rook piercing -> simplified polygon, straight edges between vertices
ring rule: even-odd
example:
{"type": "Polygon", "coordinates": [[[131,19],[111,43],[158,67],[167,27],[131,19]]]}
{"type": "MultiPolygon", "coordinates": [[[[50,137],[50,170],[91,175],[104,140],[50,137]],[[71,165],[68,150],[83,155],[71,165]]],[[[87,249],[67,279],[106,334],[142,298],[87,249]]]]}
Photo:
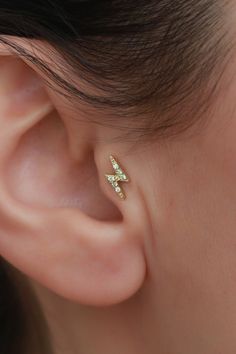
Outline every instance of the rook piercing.
{"type": "Polygon", "coordinates": [[[121,187],[120,188],[119,182],[129,182],[129,178],[127,176],[123,171],[116,160],[115,159],[111,154],[110,156],[110,160],[112,164],[113,170],[114,168],[115,173],[114,175],[110,174],[105,174],[105,176],[107,180],[111,185],[120,198],[124,200],[126,197],[124,192],[121,187]]]}

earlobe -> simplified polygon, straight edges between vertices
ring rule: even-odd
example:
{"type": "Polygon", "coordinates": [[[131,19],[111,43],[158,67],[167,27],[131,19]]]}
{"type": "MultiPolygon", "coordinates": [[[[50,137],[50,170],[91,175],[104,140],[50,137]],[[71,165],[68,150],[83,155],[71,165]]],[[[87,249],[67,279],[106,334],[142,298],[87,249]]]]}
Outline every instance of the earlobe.
{"type": "MultiPolygon", "coordinates": [[[[135,294],[143,284],[145,276],[146,266],[143,253],[143,249],[136,239],[137,235],[133,235],[126,229],[124,224],[120,223],[113,223],[98,221],[92,219],[78,210],[56,211],[59,219],[55,221],[57,233],[65,243],[54,245],[57,252],[53,255],[51,268],[41,280],[46,286],[67,299],[94,306],[106,306],[119,303],[126,300],[135,294]]],[[[48,222],[48,230],[52,227],[53,229],[50,234],[56,229],[49,217],[48,222]]]]}
{"type": "MultiPolygon", "coordinates": [[[[88,148],[83,150],[85,155],[78,161],[71,156],[67,138],[66,119],[60,120],[59,114],[55,111],[39,77],[34,72],[18,59],[11,58],[6,65],[5,70],[9,70],[5,77],[1,95],[0,118],[2,132],[0,142],[0,210],[1,229],[0,234],[0,254],[22,272],[56,293],[71,300],[92,305],[109,305],[118,303],[127,299],[136,293],[144,281],[146,268],[140,228],[127,221],[129,217],[121,217],[122,213],[132,209],[132,198],[128,199],[125,209],[119,210],[119,203],[114,204],[106,198],[99,186],[99,177],[106,173],[98,159],[91,158],[94,150],[89,158],[88,148]]],[[[78,138],[85,139],[83,130],[78,128],[78,138]]],[[[141,219],[141,208],[140,215],[136,215],[136,219],[141,219]]],[[[139,213],[139,207],[134,209],[139,213]]]]}

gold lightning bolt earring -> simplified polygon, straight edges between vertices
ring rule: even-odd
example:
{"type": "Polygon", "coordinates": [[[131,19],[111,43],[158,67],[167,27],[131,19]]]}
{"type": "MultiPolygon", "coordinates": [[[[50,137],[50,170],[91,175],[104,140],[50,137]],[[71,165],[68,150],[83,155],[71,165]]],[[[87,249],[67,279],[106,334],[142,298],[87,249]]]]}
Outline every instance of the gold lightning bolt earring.
{"type": "Polygon", "coordinates": [[[121,168],[116,159],[111,155],[110,156],[110,160],[115,173],[116,174],[105,174],[105,176],[108,182],[110,183],[114,190],[120,198],[124,200],[126,197],[124,192],[119,184],[119,182],[129,182],[129,178],[127,176],[121,168]]]}

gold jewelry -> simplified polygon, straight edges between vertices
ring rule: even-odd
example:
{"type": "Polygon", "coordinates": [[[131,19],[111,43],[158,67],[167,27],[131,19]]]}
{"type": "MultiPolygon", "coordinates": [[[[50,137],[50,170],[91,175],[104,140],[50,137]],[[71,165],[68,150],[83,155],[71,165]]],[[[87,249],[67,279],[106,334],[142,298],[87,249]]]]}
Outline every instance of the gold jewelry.
{"type": "Polygon", "coordinates": [[[123,171],[116,160],[111,154],[110,156],[110,160],[112,164],[113,170],[114,168],[115,173],[114,175],[110,174],[105,174],[105,178],[106,177],[108,182],[110,183],[114,190],[120,198],[124,200],[126,197],[124,192],[121,187],[120,188],[119,182],[129,182],[129,178],[127,176],[123,171]]]}

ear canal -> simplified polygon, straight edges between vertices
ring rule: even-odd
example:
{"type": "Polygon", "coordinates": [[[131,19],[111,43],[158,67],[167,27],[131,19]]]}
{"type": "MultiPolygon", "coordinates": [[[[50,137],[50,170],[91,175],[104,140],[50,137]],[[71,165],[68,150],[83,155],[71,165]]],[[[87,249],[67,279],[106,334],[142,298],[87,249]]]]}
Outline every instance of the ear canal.
{"type": "MultiPolygon", "coordinates": [[[[111,305],[125,300],[137,292],[144,280],[146,266],[138,226],[127,223],[128,217],[124,218],[119,207],[106,197],[101,188],[98,176],[101,168],[95,160],[93,149],[82,149],[84,154],[78,161],[70,151],[66,117],[61,118],[45,91],[44,86],[39,77],[22,62],[13,59],[6,63],[5,81],[7,89],[2,88],[0,111],[0,121],[3,128],[0,141],[0,218],[1,222],[0,239],[0,254],[9,262],[32,279],[60,295],[71,300],[92,305],[111,305]]],[[[82,127],[77,136],[85,141],[82,127]]],[[[127,204],[126,210],[133,208],[127,204]]]]}
{"type": "Polygon", "coordinates": [[[9,188],[19,200],[34,207],[44,207],[79,208],[89,215],[99,220],[117,220],[122,217],[115,205],[109,201],[101,191],[98,181],[97,169],[94,161],[92,152],[88,152],[79,162],[71,156],[68,147],[68,140],[66,130],[64,125],[56,111],[55,111],[37,124],[24,135],[18,145],[16,150],[12,156],[8,161],[7,178],[9,188]]]}

